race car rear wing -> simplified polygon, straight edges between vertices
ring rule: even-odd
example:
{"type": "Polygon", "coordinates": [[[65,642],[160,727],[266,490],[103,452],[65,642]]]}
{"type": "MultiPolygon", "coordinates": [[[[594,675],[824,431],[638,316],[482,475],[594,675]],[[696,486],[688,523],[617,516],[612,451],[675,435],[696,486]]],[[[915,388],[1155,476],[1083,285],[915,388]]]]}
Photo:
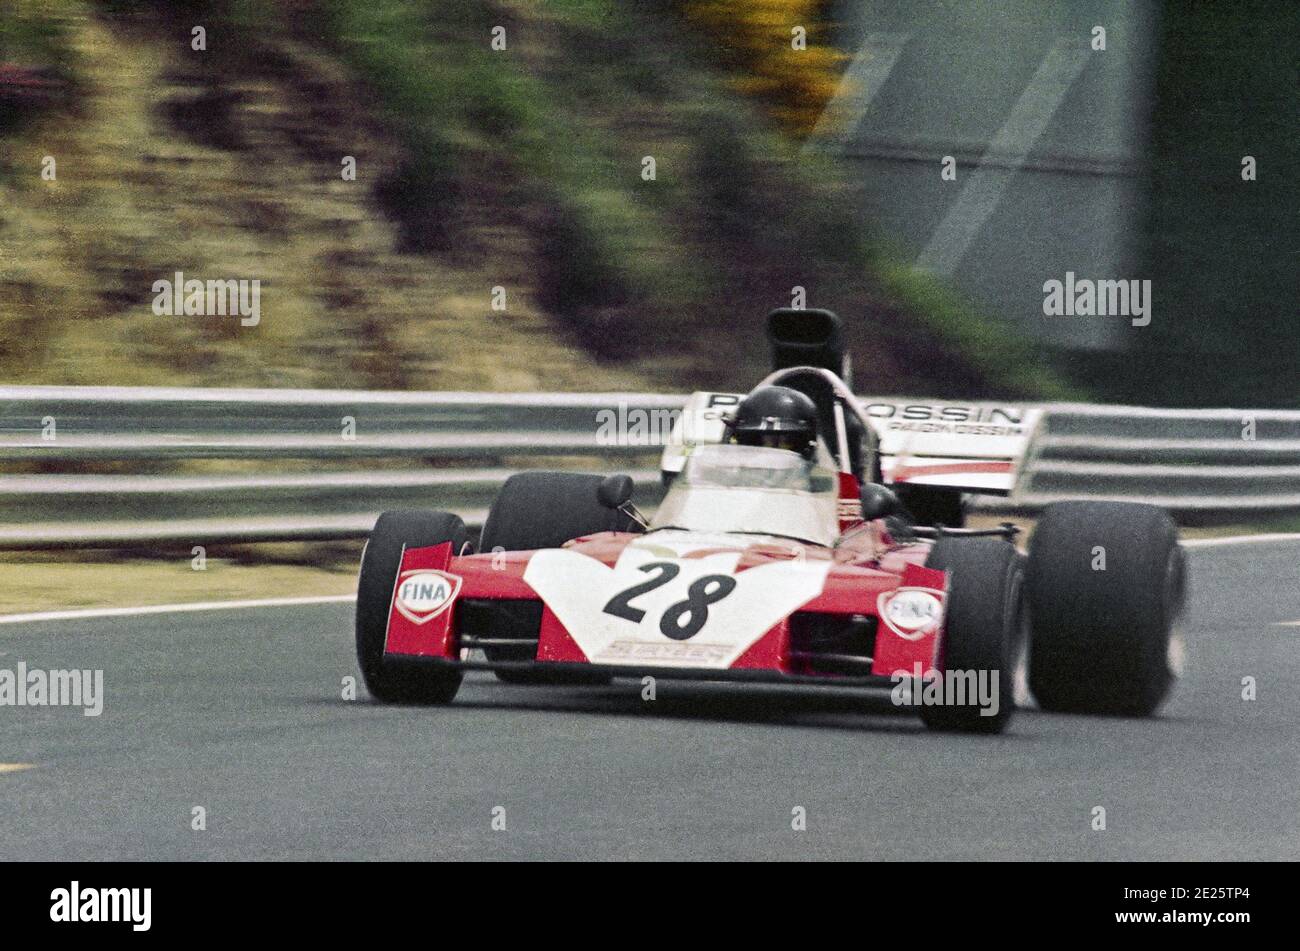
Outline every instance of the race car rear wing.
{"type": "Polygon", "coordinates": [[[666,482],[683,469],[687,457],[694,446],[716,444],[723,442],[726,436],[726,417],[736,409],[744,394],[696,391],[688,400],[681,414],[674,422],[668,442],[665,444],[661,458],[661,474],[666,482]]]}
{"type": "MultiPolygon", "coordinates": [[[[1013,491],[1042,420],[1042,410],[1017,405],[861,398],[851,395],[842,380],[824,368],[796,367],[778,370],[758,385],[779,385],[787,376],[812,373],[824,377],[844,403],[877,437],[881,471],[885,484],[931,486],[978,494],[1008,495],[1013,491]]],[[[700,391],[693,393],[677,421],[662,456],[661,469],[666,480],[681,471],[693,446],[718,443],[726,439],[726,416],[735,409],[744,394],[700,391]]]]}
{"type": "Polygon", "coordinates": [[[1042,420],[1043,410],[1016,405],[955,403],[932,401],[863,399],[859,405],[878,436],[882,473],[886,484],[943,487],[977,494],[1010,495],[1014,490],[1042,420]]]}

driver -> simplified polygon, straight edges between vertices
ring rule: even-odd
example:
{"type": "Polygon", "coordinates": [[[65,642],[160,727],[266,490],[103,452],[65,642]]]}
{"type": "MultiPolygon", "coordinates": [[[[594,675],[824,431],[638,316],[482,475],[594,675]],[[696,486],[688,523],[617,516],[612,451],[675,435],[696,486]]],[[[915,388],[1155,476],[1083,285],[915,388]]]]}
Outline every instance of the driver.
{"type": "Polygon", "coordinates": [[[815,404],[808,396],[791,388],[780,386],[766,386],[754,390],[740,402],[728,425],[729,441],[738,445],[761,446],[792,451],[811,461],[815,458],[818,434],[818,412],[815,404]]]}

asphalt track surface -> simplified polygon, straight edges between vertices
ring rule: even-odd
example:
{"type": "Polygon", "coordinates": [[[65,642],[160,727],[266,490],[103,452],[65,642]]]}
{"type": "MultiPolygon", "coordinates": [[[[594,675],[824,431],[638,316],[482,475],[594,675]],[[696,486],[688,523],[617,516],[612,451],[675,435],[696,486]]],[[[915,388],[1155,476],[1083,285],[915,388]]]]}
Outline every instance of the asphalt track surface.
{"type": "Polygon", "coordinates": [[[450,708],[401,708],[341,699],[341,679],[356,675],[349,604],[35,622],[0,627],[0,668],[104,668],[106,700],[103,716],[88,719],[78,709],[0,707],[0,763],[33,764],[32,769],[0,772],[0,860],[367,859],[1298,859],[1300,844],[1300,625],[1300,541],[1194,548],[1187,673],[1159,718],[1148,720],[1082,718],[1022,711],[1002,737],[936,735],[879,700],[848,692],[661,683],[656,702],[644,703],[634,680],[603,688],[507,687],[486,674],[470,675],[450,708]],[[1243,701],[1241,680],[1256,677],[1258,700],[1243,701]],[[794,807],[806,809],[807,831],[791,830],[794,807]],[[206,809],[207,830],[190,828],[194,806],[206,809]],[[1090,828],[1097,805],[1106,808],[1106,831],[1090,828]],[[504,807],[505,830],[491,827],[495,807],[504,807]]]}

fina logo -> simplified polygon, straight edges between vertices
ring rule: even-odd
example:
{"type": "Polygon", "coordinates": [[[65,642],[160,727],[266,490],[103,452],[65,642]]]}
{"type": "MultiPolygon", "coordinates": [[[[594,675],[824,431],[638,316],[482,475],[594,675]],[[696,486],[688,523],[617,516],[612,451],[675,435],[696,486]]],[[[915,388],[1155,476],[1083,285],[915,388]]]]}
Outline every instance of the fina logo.
{"type": "Polygon", "coordinates": [[[943,605],[944,591],[913,586],[905,586],[880,594],[877,605],[878,615],[894,633],[906,640],[913,641],[918,640],[938,627],[943,619],[943,605]]]}
{"type": "Polygon", "coordinates": [[[460,590],[461,582],[460,577],[432,569],[413,569],[399,576],[395,601],[397,609],[404,617],[417,624],[424,624],[440,614],[448,608],[460,590]]]}

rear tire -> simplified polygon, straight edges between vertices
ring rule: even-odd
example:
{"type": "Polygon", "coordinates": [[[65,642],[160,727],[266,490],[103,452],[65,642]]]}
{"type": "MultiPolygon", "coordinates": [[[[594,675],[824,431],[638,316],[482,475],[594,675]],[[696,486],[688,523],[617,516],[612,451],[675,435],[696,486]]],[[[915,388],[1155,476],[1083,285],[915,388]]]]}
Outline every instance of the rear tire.
{"type": "Polygon", "coordinates": [[[387,703],[442,704],[450,702],[458,691],[462,678],[460,670],[384,655],[384,646],[395,581],[400,565],[403,548],[428,547],[450,542],[454,554],[458,554],[464,545],[466,530],[461,518],[450,513],[423,511],[391,511],[381,515],[371,533],[362,556],[356,610],[356,643],[358,660],[367,689],[376,700],[387,703]]]}
{"type": "Polygon", "coordinates": [[[1004,730],[1016,706],[1016,670],[1023,662],[1026,641],[1023,620],[1023,558],[1012,544],[993,537],[940,537],[931,552],[925,565],[948,572],[948,595],[945,618],[943,670],[974,671],[977,676],[997,676],[997,714],[985,716],[978,704],[920,706],[921,718],[930,729],[996,734],[1004,730]]]}
{"type": "Polygon", "coordinates": [[[1181,642],[1170,634],[1186,598],[1186,567],[1175,524],[1164,510],[1145,504],[1108,502],[1060,502],[1045,508],[1031,540],[1027,585],[1033,634],[1029,685],[1042,710],[1130,716],[1150,716],[1165,699],[1181,667],[1181,642]]]}
{"type": "MultiPolygon", "coordinates": [[[[512,475],[504,484],[492,506],[481,534],[479,550],[483,554],[497,550],[514,551],[556,548],[577,537],[611,531],[630,531],[633,525],[626,515],[603,507],[597,500],[597,490],[604,476],[564,472],[532,471],[512,475]]],[[[549,670],[541,667],[534,670],[495,671],[496,678],[510,684],[607,684],[612,679],[606,674],[549,670]]],[[[489,661],[531,661],[535,654],[514,648],[484,648],[489,661]]]]}

